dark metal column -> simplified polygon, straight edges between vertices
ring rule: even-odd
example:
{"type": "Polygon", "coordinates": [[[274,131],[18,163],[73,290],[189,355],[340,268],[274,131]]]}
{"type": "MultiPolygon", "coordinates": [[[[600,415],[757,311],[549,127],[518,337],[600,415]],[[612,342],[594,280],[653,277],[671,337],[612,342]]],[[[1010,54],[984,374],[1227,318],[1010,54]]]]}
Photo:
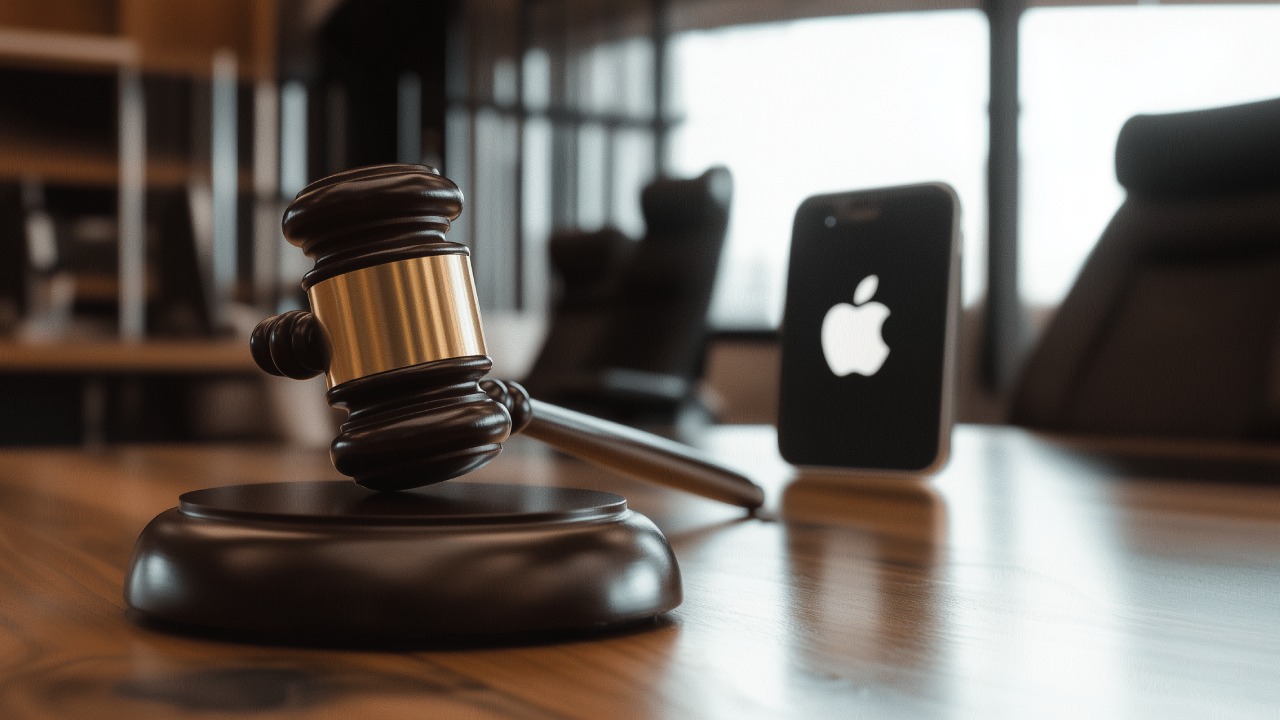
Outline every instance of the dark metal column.
{"type": "Polygon", "coordinates": [[[525,85],[525,62],[532,40],[531,14],[529,10],[529,0],[519,0],[516,19],[517,27],[515,109],[516,134],[514,154],[514,244],[513,248],[515,269],[515,307],[517,311],[524,310],[527,304],[525,274],[526,253],[525,222],[525,138],[528,110],[525,85]]]}
{"type": "Polygon", "coordinates": [[[556,36],[548,40],[547,47],[550,65],[550,116],[552,131],[552,228],[570,228],[578,226],[578,140],[581,123],[575,120],[579,108],[569,75],[574,65],[574,49],[570,38],[572,15],[569,0],[559,0],[555,5],[557,16],[551,30],[556,36]]]}
{"type": "Polygon", "coordinates": [[[666,165],[668,122],[665,94],[667,66],[666,61],[667,48],[670,31],[668,21],[668,0],[651,0],[651,36],[653,55],[653,125],[654,169],[655,175],[663,176],[666,165]]]}
{"type": "Polygon", "coordinates": [[[1018,85],[1019,23],[1025,0],[984,0],[984,9],[989,19],[990,35],[990,80],[988,183],[988,282],[982,362],[983,378],[989,388],[998,391],[1007,389],[1017,373],[1025,340],[1026,328],[1018,284],[1018,230],[1019,186],[1018,133],[1019,111],[1018,85]]]}

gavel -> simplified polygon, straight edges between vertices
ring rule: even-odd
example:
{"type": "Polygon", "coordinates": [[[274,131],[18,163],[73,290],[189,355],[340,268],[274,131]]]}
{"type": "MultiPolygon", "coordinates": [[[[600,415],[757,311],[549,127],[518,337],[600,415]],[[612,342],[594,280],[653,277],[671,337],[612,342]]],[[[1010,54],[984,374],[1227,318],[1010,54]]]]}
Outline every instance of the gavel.
{"type": "Polygon", "coordinates": [[[487,351],[467,247],[444,237],[463,209],[463,194],[453,182],[429,166],[390,164],[353,169],[306,186],[285,212],[284,237],[316,263],[301,281],[312,310],[287,312],[260,322],[251,335],[250,348],[256,363],[267,373],[301,380],[325,373],[328,403],[349,413],[330,449],[335,468],[361,486],[380,491],[398,491],[445,481],[473,471],[495,458],[512,433],[523,432],[569,454],[629,476],[664,484],[750,509],[763,505],[764,491],[748,479],[668,439],[531,398],[518,383],[484,378],[493,365],[487,351]]]}
{"type": "Polygon", "coordinates": [[[670,440],[532,399],[519,384],[484,378],[490,368],[467,248],[444,237],[463,205],[460,189],[430,167],[385,164],[345,172],[308,185],[285,211],[285,238],[316,261],[302,281],[312,310],[287,312],[260,323],[251,336],[251,353],[264,371],[297,379],[326,374],[329,403],[349,413],[330,449],[336,469],[356,480],[254,482],[189,491],[147,525],[136,543],[125,580],[124,599],[141,622],[271,642],[336,643],[379,646],[591,631],[646,622],[678,606],[683,593],[675,555],[661,531],[620,496],[596,490],[497,483],[442,482],[474,470],[496,457],[512,432],[521,431],[595,464],[752,509],[764,502],[759,486],[670,440]]]}

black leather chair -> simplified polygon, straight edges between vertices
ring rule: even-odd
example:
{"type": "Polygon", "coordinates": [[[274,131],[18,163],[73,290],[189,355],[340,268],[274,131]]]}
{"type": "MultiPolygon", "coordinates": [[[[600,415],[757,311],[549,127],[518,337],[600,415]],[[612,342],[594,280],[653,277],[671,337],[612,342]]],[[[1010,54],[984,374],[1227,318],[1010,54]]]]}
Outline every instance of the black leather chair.
{"type": "Polygon", "coordinates": [[[658,178],[645,187],[640,198],[647,231],[640,241],[626,241],[615,231],[559,234],[551,240],[552,263],[562,282],[562,292],[554,306],[547,339],[525,383],[535,397],[631,424],[659,425],[674,423],[683,412],[698,407],[698,388],[708,336],[706,319],[719,266],[727,225],[733,184],[728,170],[716,167],[693,179],[658,178]]]}
{"type": "Polygon", "coordinates": [[[596,231],[566,230],[555,232],[548,241],[548,254],[556,285],[547,332],[535,361],[523,383],[537,397],[548,399],[561,393],[564,385],[582,381],[580,376],[594,366],[607,325],[612,304],[617,294],[620,277],[638,242],[614,228],[608,227],[596,231]]]}
{"type": "Polygon", "coordinates": [[[1276,100],[1176,114],[1135,116],[1124,125],[1116,145],[1116,173],[1128,194],[1026,363],[1012,399],[1010,420],[1017,425],[1069,433],[1246,440],[1280,439],[1280,101],[1276,100]]]}

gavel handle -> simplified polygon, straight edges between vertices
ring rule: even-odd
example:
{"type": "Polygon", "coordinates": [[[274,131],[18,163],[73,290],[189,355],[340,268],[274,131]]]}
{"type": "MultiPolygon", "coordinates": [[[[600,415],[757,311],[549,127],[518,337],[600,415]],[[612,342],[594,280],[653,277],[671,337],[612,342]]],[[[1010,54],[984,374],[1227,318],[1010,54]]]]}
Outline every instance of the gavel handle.
{"type": "Polygon", "coordinates": [[[580,459],[641,480],[660,483],[709,498],[753,510],[764,504],[764,490],[744,476],[723,467],[687,446],[650,433],[531,398],[531,421],[521,432],[580,459]]]}

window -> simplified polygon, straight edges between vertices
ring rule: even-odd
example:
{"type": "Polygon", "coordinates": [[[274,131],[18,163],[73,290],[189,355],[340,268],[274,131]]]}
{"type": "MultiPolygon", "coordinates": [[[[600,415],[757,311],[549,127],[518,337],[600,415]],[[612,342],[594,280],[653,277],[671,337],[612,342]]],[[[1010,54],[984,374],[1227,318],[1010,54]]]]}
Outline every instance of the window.
{"type": "Polygon", "coordinates": [[[801,200],[815,193],[940,180],[950,183],[959,193],[966,244],[965,297],[970,300],[981,296],[985,282],[987,102],[987,22],[978,10],[953,10],[819,19],[681,33],[671,38],[669,80],[671,110],[680,121],[670,133],[668,171],[678,175],[694,175],[717,163],[727,166],[734,176],[735,190],[727,245],[711,320],[718,327],[774,327],[780,321],[792,218],[801,200]]]}
{"type": "Polygon", "coordinates": [[[1071,285],[1079,267],[1125,195],[1114,174],[1114,147],[1121,125],[1132,115],[1204,108],[1280,96],[1280,6],[1170,6],[1041,8],[1030,10],[1022,18],[1020,52],[1021,140],[1020,289],[1025,300],[1038,305],[1056,305],[1071,285]]]}

